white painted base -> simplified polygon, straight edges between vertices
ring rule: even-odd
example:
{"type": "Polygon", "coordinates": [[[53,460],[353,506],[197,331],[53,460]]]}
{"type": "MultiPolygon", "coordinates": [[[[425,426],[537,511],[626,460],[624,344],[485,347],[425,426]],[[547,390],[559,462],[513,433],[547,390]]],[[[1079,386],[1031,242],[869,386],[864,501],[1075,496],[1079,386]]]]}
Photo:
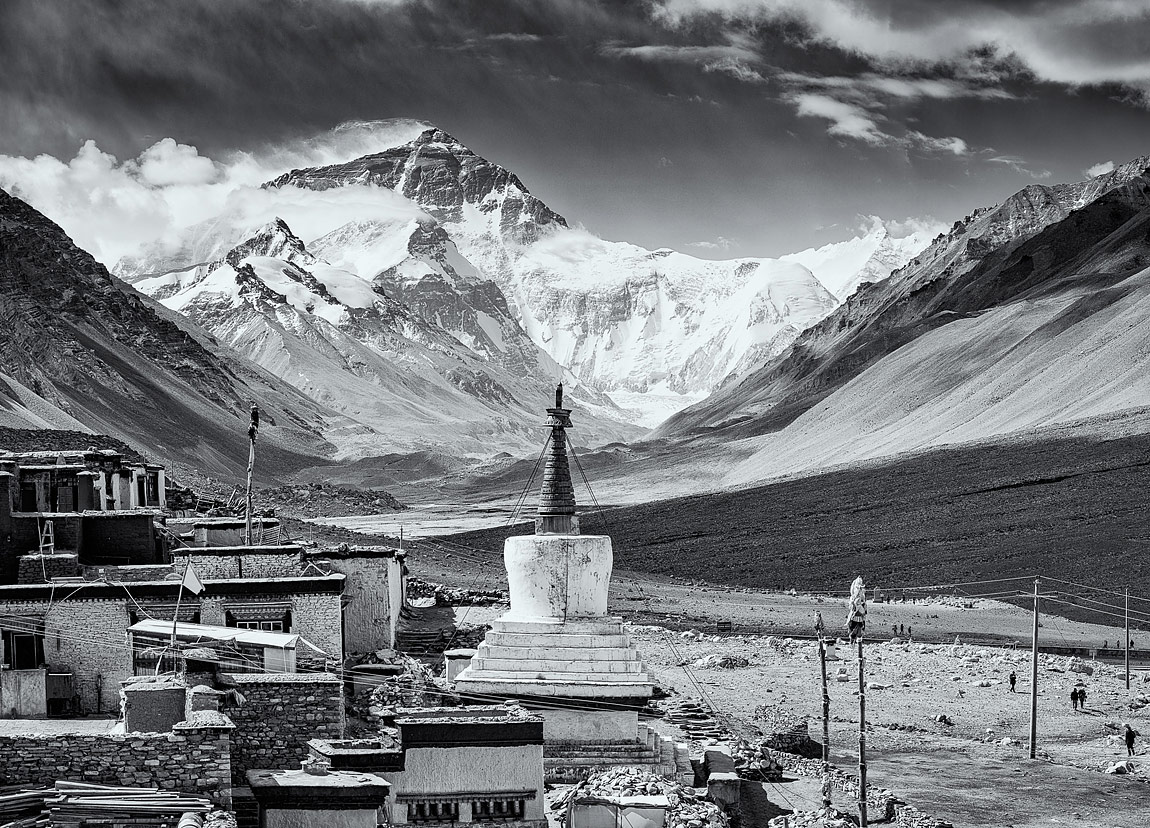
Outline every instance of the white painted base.
{"type": "Polygon", "coordinates": [[[633,742],[637,740],[638,724],[638,711],[596,711],[547,709],[534,711],[544,716],[544,739],[545,743],[562,742],[633,742]]]}

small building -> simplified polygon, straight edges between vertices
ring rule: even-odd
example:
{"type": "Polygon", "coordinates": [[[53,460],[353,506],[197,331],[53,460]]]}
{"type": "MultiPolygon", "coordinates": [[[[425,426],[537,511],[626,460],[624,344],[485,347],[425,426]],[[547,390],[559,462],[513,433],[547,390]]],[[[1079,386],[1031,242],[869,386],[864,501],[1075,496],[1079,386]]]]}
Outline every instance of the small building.
{"type": "Polygon", "coordinates": [[[303,560],[321,567],[325,571],[340,573],[346,577],[347,586],[344,595],[344,620],[345,652],[350,653],[364,653],[395,649],[400,615],[406,604],[408,571],[405,562],[405,552],[399,548],[387,546],[343,546],[337,549],[304,552],[303,560]]]}
{"type": "MultiPolygon", "coordinates": [[[[10,671],[38,671],[42,676],[5,677],[13,693],[24,699],[41,691],[29,689],[38,681],[43,688],[45,709],[67,684],[71,713],[91,714],[117,710],[120,683],[140,672],[154,671],[158,654],[151,645],[169,640],[181,582],[175,576],[169,580],[111,581],[72,579],[48,583],[0,585],[0,640],[3,644],[0,674],[10,671]],[[141,642],[139,651],[129,646],[128,628],[145,621],[166,629],[168,635],[141,642]]],[[[342,650],[341,598],[345,580],[341,574],[260,579],[203,579],[205,591],[197,596],[185,593],[179,602],[178,634],[181,625],[204,625],[211,628],[233,628],[237,633],[285,633],[295,637],[295,670],[305,669],[300,641],[307,641],[306,652],[319,651],[338,661],[342,650]]],[[[21,704],[22,715],[40,716],[39,707],[34,710],[21,704]]],[[[11,715],[11,707],[0,706],[0,717],[11,715]]],[[[310,661],[322,669],[319,657],[310,661]]]]}
{"type": "Polygon", "coordinates": [[[329,763],[333,770],[364,771],[380,775],[391,784],[390,811],[392,825],[439,823],[445,824],[496,823],[524,828],[545,828],[543,768],[543,718],[515,704],[438,708],[400,708],[377,740],[310,741],[311,756],[329,763]],[[385,735],[390,724],[398,738],[393,740],[385,735]]]}

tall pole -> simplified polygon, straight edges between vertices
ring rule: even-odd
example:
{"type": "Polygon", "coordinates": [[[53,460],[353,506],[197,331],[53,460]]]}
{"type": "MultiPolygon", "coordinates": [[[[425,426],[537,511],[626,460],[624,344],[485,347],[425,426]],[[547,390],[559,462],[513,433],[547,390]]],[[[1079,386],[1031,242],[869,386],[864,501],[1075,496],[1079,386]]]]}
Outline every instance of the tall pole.
{"type": "Polygon", "coordinates": [[[1127,587],[1125,591],[1125,657],[1124,661],[1125,677],[1125,689],[1130,690],[1130,637],[1129,614],[1129,588],[1127,587]]]}
{"type": "Polygon", "coordinates": [[[251,546],[253,542],[252,522],[253,500],[252,490],[255,455],[255,446],[259,425],[259,414],[257,405],[253,402],[251,406],[251,420],[248,431],[249,441],[249,455],[247,467],[246,485],[245,536],[245,545],[251,546]]]}
{"type": "Polygon", "coordinates": [[[821,675],[822,699],[822,754],[823,770],[822,793],[824,808],[831,808],[831,788],[829,772],[829,719],[830,699],[828,685],[826,660],[827,654],[827,646],[823,622],[820,612],[816,627],[818,632],[821,675]]]}
{"type": "Polygon", "coordinates": [[[1030,728],[1029,757],[1032,759],[1036,758],[1037,708],[1038,695],[1037,690],[1038,666],[1038,640],[1039,618],[1039,581],[1036,577],[1034,584],[1032,640],[1031,675],[1031,705],[1030,728]]]}
{"type": "Polygon", "coordinates": [[[867,816],[865,743],[866,745],[865,728],[866,724],[865,703],[866,694],[863,640],[860,632],[858,643],[859,716],[859,787],[858,804],[861,828],[868,826],[867,816]]]}

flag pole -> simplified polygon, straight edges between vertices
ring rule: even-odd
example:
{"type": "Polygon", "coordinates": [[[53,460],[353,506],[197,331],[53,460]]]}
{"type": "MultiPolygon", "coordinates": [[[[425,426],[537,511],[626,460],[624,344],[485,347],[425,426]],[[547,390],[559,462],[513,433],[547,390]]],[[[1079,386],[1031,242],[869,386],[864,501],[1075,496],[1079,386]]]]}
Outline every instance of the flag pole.
{"type": "Polygon", "coordinates": [[[248,431],[249,443],[249,454],[246,477],[245,541],[245,545],[250,547],[253,541],[252,524],[253,497],[252,492],[256,437],[258,432],[260,418],[257,405],[254,401],[251,405],[251,418],[248,431]]]}
{"type": "Polygon", "coordinates": [[[858,762],[859,774],[858,805],[860,828],[865,828],[868,824],[867,808],[866,777],[867,766],[865,756],[866,741],[865,678],[865,668],[863,638],[865,630],[866,610],[866,596],[864,579],[859,575],[852,584],[848,601],[848,630],[850,643],[857,643],[859,714],[859,758],[858,762]]]}
{"type": "MultiPolygon", "coordinates": [[[[170,651],[174,653],[176,649],[177,626],[184,588],[184,584],[187,574],[187,566],[178,587],[178,594],[176,607],[173,616],[172,629],[169,644],[158,660],[156,668],[156,675],[159,675],[163,657],[170,651]]],[[[190,555],[189,560],[188,566],[190,566],[190,555]]]]}

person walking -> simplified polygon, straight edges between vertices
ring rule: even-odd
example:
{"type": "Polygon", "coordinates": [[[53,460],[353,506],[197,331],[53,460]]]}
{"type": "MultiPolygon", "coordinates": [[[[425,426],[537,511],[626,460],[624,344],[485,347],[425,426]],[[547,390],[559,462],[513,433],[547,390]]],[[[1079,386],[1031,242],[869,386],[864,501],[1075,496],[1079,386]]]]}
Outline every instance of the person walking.
{"type": "Polygon", "coordinates": [[[1078,692],[1079,702],[1080,707],[1084,712],[1087,698],[1087,692],[1085,688],[1081,688],[1078,692]]]}
{"type": "Polygon", "coordinates": [[[1009,676],[1010,693],[1014,693],[1016,688],[1016,684],[1017,678],[1016,674],[1013,670],[1009,676]]]}
{"type": "Polygon", "coordinates": [[[1079,692],[1077,688],[1073,688],[1070,695],[1073,710],[1078,710],[1079,698],[1079,692]]]}
{"type": "Polygon", "coordinates": [[[1127,746],[1128,756],[1132,756],[1136,755],[1135,749],[1134,747],[1136,738],[1140,735],[1137,731],[1132,728],[1128,722],[1124,726],[1124,733],[1126,748],[1127,746]]]}

